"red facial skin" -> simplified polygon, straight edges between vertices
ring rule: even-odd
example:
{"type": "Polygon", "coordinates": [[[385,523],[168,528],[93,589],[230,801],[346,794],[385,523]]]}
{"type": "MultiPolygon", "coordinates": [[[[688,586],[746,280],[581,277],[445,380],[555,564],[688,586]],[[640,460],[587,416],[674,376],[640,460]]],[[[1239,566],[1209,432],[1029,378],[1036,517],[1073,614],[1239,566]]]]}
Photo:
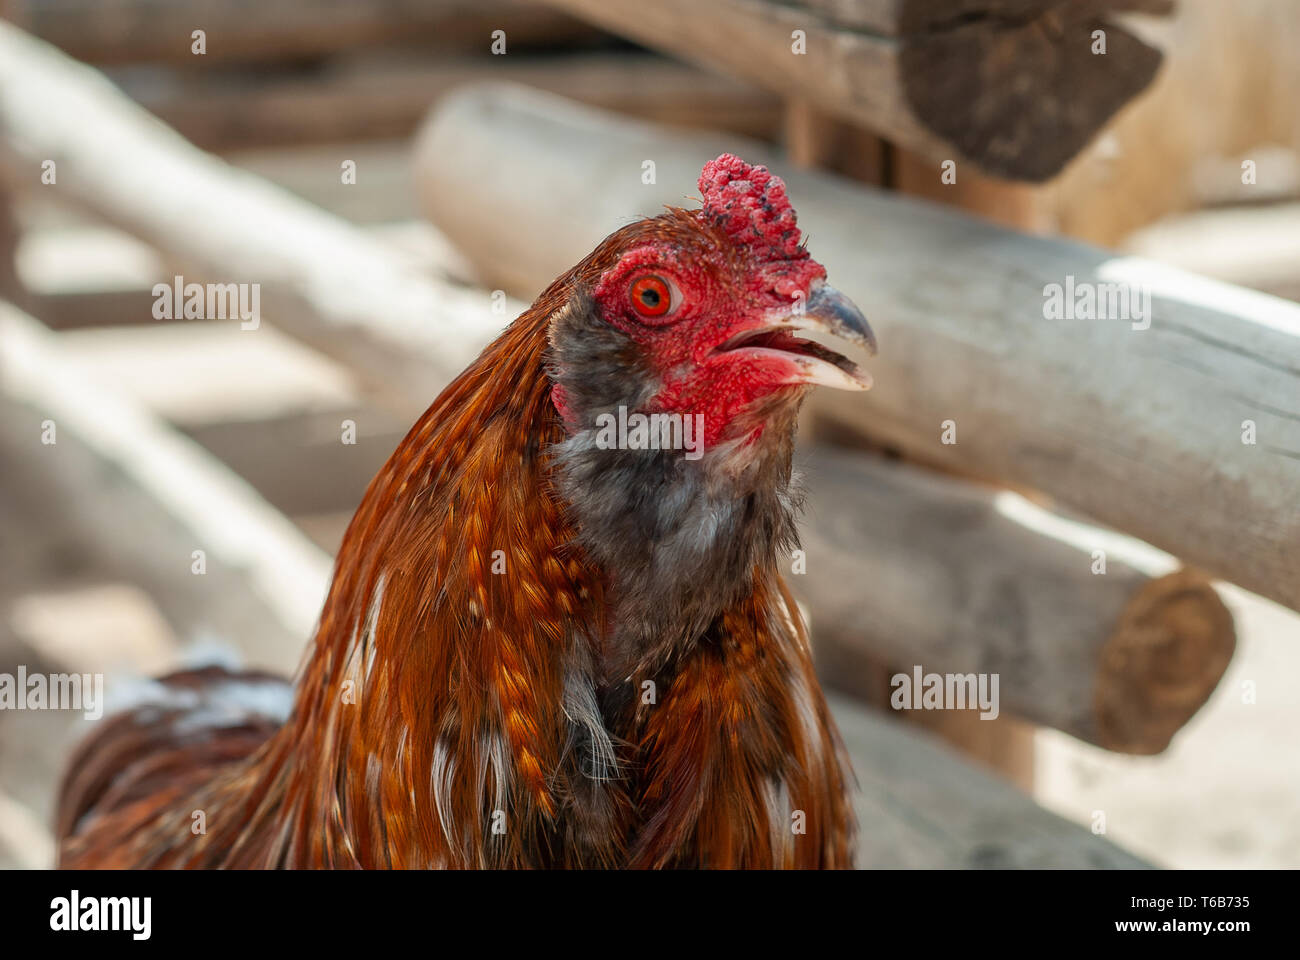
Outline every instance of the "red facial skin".
{"type": "Polygon", "coordinates": [[[812,283],[825,277],[824,267],[807,257],[757,261],[743,249],[719,245],[686,250],[673,246],[646,245],[629,251],[602,278],[593,295],[606,321],[631,336],[664,385],[644,411],[704,415],[705,446],[736,439],[742,431],[755,440],[762,430],[762,421],[734,429],[735,416],[777,390],[801,391],[800,371],[792,359],[766,353],[757,357],[745,351],[719,351],[719,347],[736,334],[763,326],[774,317],[789,313],[801,298],[808,298],[812,283]],[[646,316],[631,296],[634,282],[645,275],[659,276],[676,288],[678,302],[663,316],[646,316]]]}
{"type": "MultiPolygon", "coordinates": [[[[762,342],[722,349],[736,335],[769,327],[774,320],[790,315],[827,273],[801,246],[801,234],[783,182],[761,166],[752,166],[729,154],[706,163],[699,182],[704,208],[692,213],[673,209],[664,216],[627,229],[641,229],[642,240],[620,250],[617,260],[593,278],[593,295],[602,320],[627,334],[640,349],[642,365],[657,380],[658,390],[642,411],[703,415],[705,445],[734,440],[751,442],[763,432],[763,418],[739,416],[780,391],[794,398],[807,388],[807,375],[800,366],[797,342],[788,333],[764,332],[762,342]],[[648,277],[662,278],[673,291],[670,310],[637,303],[633,291],[648,277]]],[[[571,431],[579,428],[562,387],[555,387],[553,401],[571,431]]]]}

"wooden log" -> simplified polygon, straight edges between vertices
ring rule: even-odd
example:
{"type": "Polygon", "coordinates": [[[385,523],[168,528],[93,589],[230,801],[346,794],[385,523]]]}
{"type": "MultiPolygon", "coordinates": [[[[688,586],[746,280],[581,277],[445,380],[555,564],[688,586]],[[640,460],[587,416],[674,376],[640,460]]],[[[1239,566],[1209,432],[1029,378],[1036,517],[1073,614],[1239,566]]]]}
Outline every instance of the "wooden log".
{"type": "MultiPolygon", "coordinates": [[[[7,297],[53,330],[66,330],[151,323],[157,297],[153,289],[158,278],[174,275],[158,252],[122,231],[96,224],[92,214],[78,214],[59,204],[40,204],[39,195],[27,207],[29,221],[21,242],[19,281],[26,288],[23,300],[7,297]]],[[[472,270],[426,220],[410,219],[409,157],[397,144],[355,145],[240,153],[239,166],[346,219],[369,218],[361,226],[363,233],[418,269],[465,284],[471,281],[472,270]],[[347,192],[339,192],[335,164],[340,152],[355,158],[367,176],[347,192]]],[[[178,322],[207,323],[203,318],[173,317],[178,322]]]]}
{"type": "Polygon", "coordinates": [[[138,323],[151,317],[155,299],[150,290],[112,290],[91,292],[77,291],[32,294],[21,305],[48,327],[57,330],[67,330],[93,326],[108,326],[138,323]]]}
{"type": "Polygon", "coordinates": [[[1049,203],[1056,184],[1041,186],[1009,181],[984,175],[968,168],[960,171],[954,182],[945,182],[943,164],[906,149],[895,148],[891,156],[892,189],[899,193],[958,208],[1000,225],[1026,233],[1051,235],[1054,226],[1049,203]]]}
{"type": "Polygon", "coordinates": [[[806,101],[794,99],[787,101],[785,109],[783,142],[791,163],[800,168],[818,168],[834,171],[855,180],[879,186],[888,186],[890,146],[878,137],[861,128],[829,115],[806,101]]]}
{"type": "Polygon", "coordinates": [[[200,67],[219,63],[291,60],[316,57],[341,51],[385,45],[430,46],[443,50],[488,50],[494,28],[507,31],[507,50],[557,43],[599,43],[602,35],[572,18],[517,0],[197,0],[9,0],[6,18],[82,61],[103,65],[153,60],[200,67]],[[191,52],[193,30],[206,31],[206,51],[201,57],[191,52]]]}
{"type": "Polygon", "coordinates": [[[1123,29],[1100,18],[1099,14],[1133,4],[1096,2],[1068,5],[1030,0],[919,2],[864,0],[839,7],[860,12],[848,26],[818,10],[768,0],[660,1],[651,17],[635,0],[549,0],[552,4],[654,48],[727,72],[779,93],[805,99],[894,141],[938,159],[969,160],[990,174],[1040,182],[1059,172],[1122,105],[1142,91],[1156,74],[1161,54],[1123,29]],[[1092,53],[1092,33],[1100,28],[1106,33],[1106,55],[1092,53]]]}
{"type": "Polygon", "coordinates": [[[34,503],[56,503],[60,527],[74,531],[83,564],[99,556],[121,579],[137,583],[149,592],[178,633],[191,639],[206,635],[240,650],[250,665],[288,672],[293,669],[317,619],[329,577],[330,559],[240,480],[198,447],[137,406],[97,386],[84,369],[64,358],[55,338],[36,321],[0,301],[0,457],[6,465],[6,484],[34,503]],[[203,574],[195,574],[195,550],[203,550],[203,574]]]}
{"type": "MultiPolygon", "coordinates": [[[[1049,185],[1031,186],[982,177],[968,166],[959,171],[955,183],[940,183],[939,166],[932,158],[900,150],[895,189],[958,206],[1017,229],[1056,233],[1106,247],[1125,247],[1133,231],[1164,220],[1171,214],[1223,203],[1265,205],[1300,195],[1300,118],[1289,97],[1300,85],[1300,60],[1290,39],[1300,28],[1300,7],[1291,0],[1252,0],[1244,5],[1194,1],[1180,4],[1168,20],[1128,19],[1149,44],[1176,51],[1148,88],[1116,117],[1114,122],[1049,185]],[[1242,169],[1250,161],[1250,177],[1242,169]]],[[[1252,238],[1246,246],[1263,257],[1285,253],[1262,238],[1252,238]]],[[[1227,238],[1219,247],[1230,256],[1242,246],[1227,238]]],[[[1241,279],[1206,271],[1208,275],[1247,286],[1241,279]]]]}
{"type": "MultiPolygon", "coordinates": [[[[835,23],[893,36],[937,30],[961,20],[986,19],[1011,23],[1022,22],[1044,14],[1053,5],[1040,0],[793,0],[793,5],[816,11],[835,23]]],[[[1107,12],[1126,11],[1163,15],[1173,13],[1175,6],[1173,0],[1073,0],[1072,5],[1096,17],[1107,12]]]]}
{"type": "Polygon", "coordinates": [[[174,73],[164,77],[119,71],[122,89],[199,147],[220,152],[251,146],[285,145],[408,136],[414,131],[434,101],[457,85],[489,79],[505,79],[651,120],[694,128],[722,128],[761,138],[773,138],[780,127],[779,101],[756,87],[657,56],[631,51],[553,57],[528,56],[439,58],[356,57],[321,69],[249,79],[247,72],[174,73]]]}
{"type": "Polygon", "coordinates": [[[1121,258],[1077,244],[1027,236],[822,174],[791,170],[771,148],[731,136],[683,135],[583,108],[532,91],[494,87],[463,90],[445,99],[421,137],[418,164],[423,209],[494,285],[530,295],[589,251],[611,228],[637,215],[654,215],[666,203],[681,205],[705,161],[727,149],[783,173],[813,251],[835,283],[860,305],[877,331],[881,355],[869,363],[876,385],[868,394],[813,395],[820,412],[918,460],[998,482],[1047,492],[1068,507],[1164,549],[1190,565],[1300,610],[1300,306],[1134,258],[1121,258]],[[1150,292],[1149,328],[1132,319],[1048,319],[1047,302],[1053,284],[1084,290],[1150,292]],[[655,160],[656,184],[640,182],[645,159],[655,160]]]}
{"type": "Polygon", "coordinates": [[[308,514],[352,514],[369,483],[405,435],[410,425],[376,411],[351,410],[326,413],[297,413],[266,420],[204,424],[188,428],[185,433],[251,483],[272,505],[290,517],[308,514]],[[339,424],[343,415],[355,422],[355,444],[339,443],[339,424]]]}
{"type": "Polygon", "coordinates": [[[1056,868],[1137,869],[1148,865],[1105,839],[1038,806],[1023,792],[994,775],[979,768],[920,732],[890,721],[841,696],[830,695],[830,704],[854,766],[858,787],[853,800],[859,823],[857,865],[862,868],[998,868],[1043,869],[1056,868]]]}
{"type": "MultiPolygon", "coordinates": [[[[1300,113],[1295,106],[1295,91],[1300,90],[1300,60],[1294,38],[1300,31],[1300,5],[1291,0],[1251,0],[1245,3],[1218,3],[1209,0],[1179,3],[1174,18],[1140,23],[1143,38],[1173,52],[1149,89],[1118,116],[1105,134],[1052,184],[1046,204],[1059,232],[1104,246],[1120,246],[1132,232],[1174,214],[1218,203],[1265,203],[1300,198],[1300,113]]],[[[1249,245],[1263,252],[1266,245],[1254,239],[1249,245]]]]}
{"type": "Polygon", "coordinates": [[[185,281],[259,284],[263,312],[282,328],[363,373],[375,391],[407,416],[424,409],[444,383],[460,371],[522,306],[438,280],[412,268],[351,225],[192,146],[106,82],[100,74],[6,24],[0,22],[0,177],[16,189],[45,191],[41,196],[84,206],[111,223],[157,247],[189,272],[185,281]],[[41,164],[48,159],[56,162],[57,183],[40,186],[41,164]]]}
{"type": "Polygon", "coordinates": [[[1225,672],[1236,645],[1232,617],[1206,578],[1189,570],[1153,577],[1149,561],[1120,537],[1061,518],[1018,497],[870,455],[841,453],[818,449],[807,463],[812,498],[801,529],[807,574],[790,578],[797,594],[809,605],[819,663],[825,681],[861,695],[870,679],[862,664],[869,655],[912,677],[913,672],[998,675],[1000,709],[1111,750],[1137,754],[1157,754],[1206,701],[1225,672]]]}

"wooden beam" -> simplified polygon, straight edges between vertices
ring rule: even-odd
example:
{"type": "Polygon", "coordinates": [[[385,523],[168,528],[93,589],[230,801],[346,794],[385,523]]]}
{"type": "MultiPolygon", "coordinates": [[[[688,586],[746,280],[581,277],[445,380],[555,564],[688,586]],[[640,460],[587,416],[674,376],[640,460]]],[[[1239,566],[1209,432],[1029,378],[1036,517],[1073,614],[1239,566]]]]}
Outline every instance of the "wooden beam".
{"type": "Polygon", "coordinates": [[[1097,14],[1124,3],[989,2],[908,3],[903,0],[865,0],[842,8],[859,10],[858,23],[844,24],[818,10],[767,0],[659,0],[651,17],[636,0],[548,0],[553,5],[661,51],[728,72],[779,93],[803,99],[869,128],[886,139],[938,159],[970,161],[992,175],[1042,182],[1060,171],[1116,112],[1150,83],[1160,63],[1160,53],[1097,14]],[[1101,28],[1106,34],[1106,55],[1093,55],[1091,34],[1101,28]]]}
{"type": "Polygon", "coordinates": [[[1105,839],[1040,807],[1016,787],[974,765],[922,733],[888,720],[839,695],[828,698],[855,770],[858,787],[853,800],[859,824],[857,865],[862,868],[1004,868],[1037,869],[1059,868],[1140,869],[1148,865],[1105,839]]]}
{"type": "Polygon", "coordinates": [[[97,326],[109,326],[139,323],[150,319],[155,298],[149,290],[106,290],[93,292],[81,291],[67,291],[31,294],[22,306],[53,330],[67,330],[97,326]]]}
{"type": "Polygon", "coordinates": [[[800,168],[830,170],[859,181],[879,186],[887,186],[889,145],[872,133],[828,114],[805,100],[793,99],[786,102],[784,117],[783,144],[792,164],[800,168]]]}
{"type": "Polygon", "coordinates": [[[880,341],[880,356],[869,363],[876,385],[867,395],[821,392],[813,400],[821,413],[915,459],[1006,484],[1045,491],[1070,508],[1155,545],[1191,565],[1300,610],[1300,306],[1134,258],[1120,257],[1074,243],[1031,237],[822,174],[793,170],[769,147],[730,136],[685,135],[589,110],[533,91],[493,87],[463,90],[444,100],[418,146],[423,209],[492,284],[523,293],[540,290],[628,217],[657,214],[665,203],[681,205],[706,161],[726,149],[782,172],[814,255],[870,318],[880,341]],[[1138,318],[1052,319],[1047,306],[1052,286],[1150,295],[1149,328],[1138,318]],[[656,184],[640,182],[644,159],[655,158],[656,184]]]}
{"type": "Polygon", "coordinates": [[[86,550],[106,559],[122,578],[145,587],[180,634],[193,640],[204,633],[241,651],[251,665],[288,672],[293,669],[317,619],[328,581],[331,560],[237,477],[143,409],[96,385],[83,368],[64,357],[53,334],[8,304],[0,303],[0,443],[7,480],[31,498],[57,503],[60,523],[74,531],[86,550]],[[203,550],[204,573],[195,574],[195,550],[203,550]]]}
{"type": "Polygon", "coordinates": [[[410,425],[374,410],[352,410],[323,413],[299,413],[267,420],[205,424],[189,428],[185,433],[254,486],[272,505],[287,515],[352,513],[369,483],[405,435],[410,425]],[[340,422],[345,418],[355,423],[355,443],[340,443],[340,422]]]}
{"type": "Polygon", "coordinates": [[[201,148],[222,152],[252,146],[284,145],[409,136],[439,97],[456,86],[488,79],[506,79],[647,119],[693,128],[720,128],[762,138],[774,138],[780,126],[779,100],[762,89],[658,56],[634,51],[541,57],[524,54],[502,57],[360,57],[307,72],[249,76],[248,70],[173,73],[163,77],[118,71],[123,90],[201,148]]]}
{"type": "Polygon", "coordinates": [[[911,678],[913,672],[997,675],[1000,709],[1114,751],[1158,754],[1206,701],[1222,678],[1236,646],[1232,617],[1206,578],[1188,570],[1155,577],[1134,564],[1134,550],[1113,534],[1067,520],[1015,496],[870,455],[818,450],[806,462],[811,499],[801,529],[807,574],[789,578],[798,595],[809,605],[819,665],[827,683],[861,694],[869,691],[865,658],[876,658],[911,678]]]}
{"type": "MultiPolygon", "coordinates": [[[[16,190],[43,191],[42,197],[79,205],[159,249],[188,272],[186,281],[258,284],[263,312],[279,327],[338,358],[366,377],[373,389],[405,417],[423,410],[436,394],[523,306],[503,300],[495,305],[489,291],[470,291],[413,269],[351,224],[193,147],[105,81],[102,75],[6,24],[0,22],[0,177],[16,190]],[[42,162],[56,163],[57,183],[41,186],[42,162]]],[[[231,322],[238,335],[257,336],[231,322]]]]}
{"type": "Polygon", "coordinates": [[[999,225],[1027,233],[1051,235],[1055,231],[1050,206],[1050,194],[1054,188],[1010,181],[984,175],[968,167],[958,171],[954,182],[946,181],[944,166],[939,162],[906,149],[894,148],[891,158],[892,189],[901,194],[917,197],[963,210],[999,225]]]}
{"type": "Polygon", "coordinates": [[[599,33],[571,18],[518,0],[194,0],[179,4],[170,0],[10,0],[4,14],[17,25],[84,61],[101,65],[148,61],[166,62],[199,68],[218,63],[273,61],[312,58],[346,50],[387,45],[423,46],[443,50],[489,50],[494,28],[507,31],[507,50],[565,42],[590,43],[601,40],[599,33]],[[200,28],[206,32],[206,51],[202,56],[192,53],[192,32],[200,28]]]}
{"type": "MultiPolygon", "coordinates": [[[[1064,3],[1045,2],[1041,0],[793,0],[792,5],[816,11],[837,24],[894,36],[938,30],[955,22],[985,19],[1007,23],[1023,22],[1041,16],[1064,3]]],[[[1141,12],[1151,14],[1168,15],[1174,11],[1174,0],[1068,0],[1068,4],[1094,16],[1119,11],[1141,12]]]]}

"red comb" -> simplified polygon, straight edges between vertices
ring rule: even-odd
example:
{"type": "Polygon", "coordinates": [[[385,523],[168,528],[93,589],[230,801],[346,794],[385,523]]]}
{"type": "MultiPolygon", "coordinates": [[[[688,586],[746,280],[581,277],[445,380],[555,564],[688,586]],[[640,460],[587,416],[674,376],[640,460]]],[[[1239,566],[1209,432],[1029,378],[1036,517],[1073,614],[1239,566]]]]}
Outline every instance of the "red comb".
{"type": "Polygon", "coordinates": [[[705,164],[698,184],[703,197],[705,217],[736,240],[744,243],[765,259],[800,259],[809,256],[800,246],[801,234],[796,222],[796,214],[789,201],[783,181],[762,166],[753,166],[730,154],[724,154],[705,164]]]}

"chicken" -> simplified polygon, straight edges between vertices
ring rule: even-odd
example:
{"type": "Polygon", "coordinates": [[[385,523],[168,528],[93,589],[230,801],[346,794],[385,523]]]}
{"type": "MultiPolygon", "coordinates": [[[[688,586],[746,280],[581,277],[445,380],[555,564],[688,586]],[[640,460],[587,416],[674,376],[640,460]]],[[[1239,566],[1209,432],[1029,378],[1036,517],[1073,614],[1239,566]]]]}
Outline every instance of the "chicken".
{"type": "Polygon", "coordinates": [[[843,750],[814,673],[806,632],[780,572],[796,545],[792,456],[797,410],[812,385],[865,390],[870,381],[855,363],[791,330],[820,330],[874,350],[872,333],[858,309],[824,282],[826,270],[807,253],[781,179],[725,154],[704,166],[701,210],[675,209],[619,229],[550,287],[435,400],[374,478],[344,538],[316,635],[293,689],[271,677],[207,668],[162,678],[146,701],[105,721],[76,751],[63,786],[58,825],[64,867],[724,868],[849,867],[854,829],[843,750]]]}

